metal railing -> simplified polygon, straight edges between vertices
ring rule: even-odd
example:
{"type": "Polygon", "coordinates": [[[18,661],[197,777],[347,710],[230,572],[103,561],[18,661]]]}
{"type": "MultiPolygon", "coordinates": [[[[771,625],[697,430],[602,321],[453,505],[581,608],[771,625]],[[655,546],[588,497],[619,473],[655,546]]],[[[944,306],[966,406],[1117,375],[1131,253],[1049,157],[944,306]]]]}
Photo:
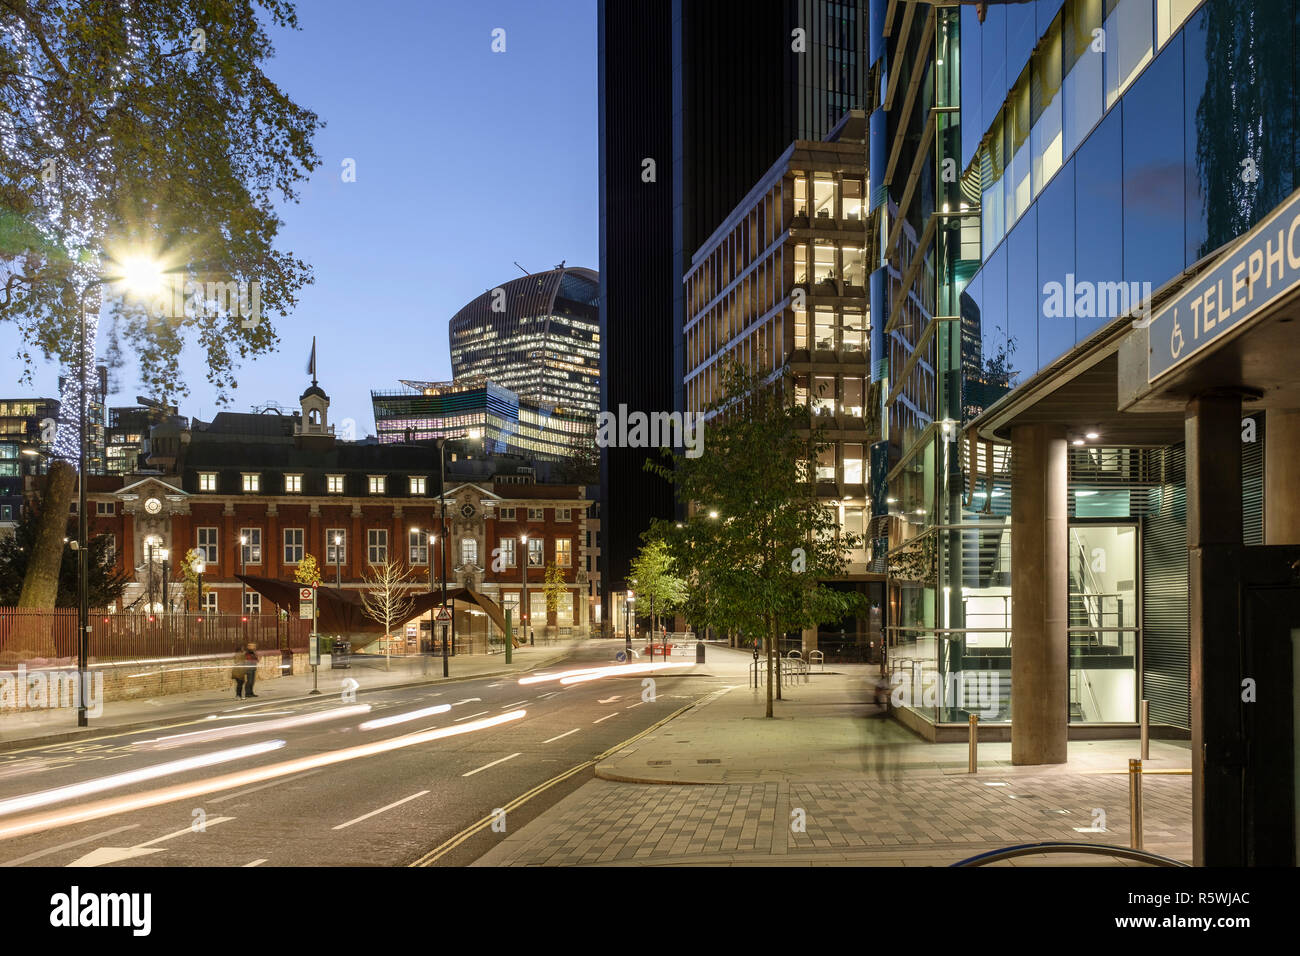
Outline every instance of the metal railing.
{"type": "MultiPolygon", "coordinates": [[[[89,650],[91,662],[137,659],[145,657],[174,657],[226,653],[252,641],[262,650],[282,649],[306,650],[312,621],[272,614],[244,615],[221,613],[112,613],[92,608],[89,618],[89,650]]],[[[54,659],[75,659],[77,655],[77,608],[36,609],[0,608],[0,655],[54,659]]]]}

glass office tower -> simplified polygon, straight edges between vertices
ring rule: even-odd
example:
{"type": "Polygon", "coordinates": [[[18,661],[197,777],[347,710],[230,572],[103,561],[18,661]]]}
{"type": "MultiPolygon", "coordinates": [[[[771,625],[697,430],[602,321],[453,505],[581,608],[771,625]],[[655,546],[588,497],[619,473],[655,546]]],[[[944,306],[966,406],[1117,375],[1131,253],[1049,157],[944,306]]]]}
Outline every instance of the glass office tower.
{"type": "MultiPolygon", "coordinates": [[[[1295,188],[1294,80],[1296,4],[1290,0],[1039,0],[1035,3],[897,9],[883,1],[870,7],[871,81],[885,91],[871,122],[872,261],[872,303],[876,315],[872,377],[884,407],[885,434],[871,458],[888,476],[873,486],[874,535],[888,544],[889,620],[895,676],[918,688],[906,719],[936,737],[977,709],[985,721],[1011,718],[1011,530],[1013,451],[1007,441],[989,441],[998,413],[1025,390],[1046,390],[1054,375],[1162,302],[1207,260],[1277,207],[1295,188]],[[996,699],[971,700],[963,689],[995,674],[996,699]]],[[[1151,701],[1153,723],[1187,729],[1189,700],[1184,452],[1176,428],[1117,438],[1081,419],[1068,435],[1068,720],[1073,726],[1133,723],[1141,698],[1151,701]]],[[[1262,508],[1260,478],[1265,417],[1252,416],[1243,461],[1245,542],[1259,542],[1262,508]]],[[[1093,390],[1114,409],[1114,381],[1098,374],[1093,390]]]]}
{"type": "Polygon", "coordinates": [[[450,322],[449,334],[453,377],[457,382],[492,381],[534,402],[594,418],[599,409],[600,381],[599,276],[591,269],[560,267],[550,271],[513,279],[483,293],[459,311],[450,322]]]}

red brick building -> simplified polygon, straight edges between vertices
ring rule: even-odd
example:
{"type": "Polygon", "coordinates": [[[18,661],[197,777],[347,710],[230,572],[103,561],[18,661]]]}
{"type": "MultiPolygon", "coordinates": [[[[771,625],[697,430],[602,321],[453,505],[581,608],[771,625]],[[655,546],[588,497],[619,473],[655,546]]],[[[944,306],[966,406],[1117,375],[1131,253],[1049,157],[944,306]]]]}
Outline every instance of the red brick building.
{"type": "Polygon", "coordinates": [[[91,535],[111,534],[117,563],[132,579],[118,610],[161,603],[162,554],[168,561],[169,605],[183,610],[182,561],[192,548],[204,557],[204,608],[211,611],[255,613],[273,610],[234,576],[239,573],[291,580],[305,555],[315,556],[324,585],[363,588],[367,569],[390,560],[411,571],[412,589],[470,587],[520,616],[526,566],[528,603],[534,628],[586,629],[599,605],[593,507],[582,486],[544,483],[524,459],[476,454],[473,439],[447,443],[445,562],[439,492],[439,452],[434,444],[390,445],[337,442],[327,421],[328,397],[315,384],[303,394],[300,414],[223,414],[207,425],[195,423],[171,473],[92,478],[87,490],[91,535]],[[549,613],[542,578],[550,565],[557,567],[569,591],[549,613]]]}

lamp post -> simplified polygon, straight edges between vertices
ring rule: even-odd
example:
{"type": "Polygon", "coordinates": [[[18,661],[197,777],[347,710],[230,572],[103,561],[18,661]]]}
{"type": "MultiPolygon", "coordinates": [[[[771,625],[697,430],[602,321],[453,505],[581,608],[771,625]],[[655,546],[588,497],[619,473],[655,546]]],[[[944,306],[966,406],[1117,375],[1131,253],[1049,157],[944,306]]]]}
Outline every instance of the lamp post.
{"type": "MultiPolygon", "coordinates": [[[[427,534],[425,550],[429,573],[429,592],[433,593],[435,588],[434,547],[438,536],[434,534],[427,534]]],[[[418,545],[412,549],[412,563],[418,563],[418,545]]],[[[412,527],[410,531],[418,537],[422,533],[422,529],[418,527],[412,527]]],[[[430,632],[431,636],[430,644],[432,644],[433,636],[432,621],[430,632]]]]}
{"type": "Polygon", "coordinates": [[[88,726],[86,703],[88,686],[89,616],[87,530],[87,394],[86,296],[89,292],[111,282],[124,281],[140,293],[149,291],[147,287],[156,285],[160,275],[157,264],[138,257],[126,265],[124,276],[100,275],[88,282],[78,295],[78,336],[79,340],[78,369],[78,532],[77,540],[78,586],[78,661],[80,698],[78,704],[78,726],[88,726]]]}
{"type": "Polygon", "coordinates": [[[147,570],[146,576],[147,580],[148,610],[151,615],[154,613],[154,580],[153,575],[154,567],[153,558],[154,544],[155,540],[153,536],[149,536],[146,540],[147,570]]]}
{"type": "Polygon", "coordinates": [[[162,566],[161,595],[164,615],[169,616],[170,608],[168,583],[168,578],[170,569],[169,564],[169,553],[166,548],[158,549],[162,566]]]}
{"type": "Polygon", "coordinates": [[[634,592],[628,588],[625,594],[625,644],[627,652],[627,657],[630,662],[631,654],[632,638],[630,628],[630,614],[632,602],[634,601],[634,592]]]}
{"type": "Polygon", "coordinates": [[[248,535],[240,534],[241,581],[241,618],[245,618],[247,614],[246,585],[241,576],[246,576],[246,571],[248,552],[247,545],[248,539],[248,535]]]}
{"type": "Polygon", "coordinates": [[[334,537],[336,574],[336,590],[341,588],[341,570],[342,554],[341,550],[342,540],[342,536],[337,533],[334,537]]]}
{"type": "Polygon", "coordinates": [[[522,573],[522,590],[521,619],[525,628],[525,632],[529,639],[529,645],[533,645],[532,632],[530,622],[527,582],[527,572],[529,556],[528,551],[529,536],[525,533],[520,536],[522,547],[521,565],[522,573]]]}

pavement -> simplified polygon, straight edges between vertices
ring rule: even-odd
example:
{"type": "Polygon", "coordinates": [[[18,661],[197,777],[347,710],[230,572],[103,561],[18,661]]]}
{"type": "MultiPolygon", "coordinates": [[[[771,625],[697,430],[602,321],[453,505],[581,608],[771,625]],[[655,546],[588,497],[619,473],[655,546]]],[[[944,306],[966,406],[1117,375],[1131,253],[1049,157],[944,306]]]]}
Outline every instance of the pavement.
{"type": "MultiPolygon", "coordinates": [[[[521,647],[513,651],[511,666],[505,663],[504,654],[455,656],[449,659],[449,678],[442,678],[442,657],[391,658],[386,664],[383,657],[354,657],[354,667],[320,670],[314,679],[312,673],[256,681],[256,699],[244,703],[252,716],[260,708],[318,696],[311,693],[316,679],[321,696],[338,697],[344,690],[344,681],[352,679],[364,690],[391,689],[483,677],[504,676],[546,666],[567,657],[580,641],[521,647]]],[[[205,716],[218,706],[225,708],[234,700],[233,681],[225,691],[211,689],[124,701],[104,702],[102,715],[90,718],[88,728],[76,727],[76,709],[60,708],[15,711],[0,715],[0,752],[26,747],[91,738],[103,734],[155,727],[164,722],[205,716]]]]}
{"type": "MultiPolygon", "coordinates": [[[[689,710],[597,764],[595,778],[507,837],[473,864],[478,866],[581,865],[845,865],[944,866],[989,850],[1017,844],[1054,841],[1129,846],[1128,758],[1140,756],[1138,740],[1070,742],[1067,763],[1049,766],[1012,766],[1009,743],[980,743],[977,774],[968,774],[968,744],[930,744],[885,715],[871,700],[879,669],[873,665],[831,665],[805,683],[785,687],[772,719],[764,719],[765,690],[748,688],[749,654],[710,647],[709,670],[724,683],[689,710]]],[[[1186,742],[1153,740],[1143,779],[1144,849],[1182,862],[1191,862],[1191,754],[1186,742]]],[[[1042,855],[992,865],[1144,865],[1103,854],[1042,855]]]]}

